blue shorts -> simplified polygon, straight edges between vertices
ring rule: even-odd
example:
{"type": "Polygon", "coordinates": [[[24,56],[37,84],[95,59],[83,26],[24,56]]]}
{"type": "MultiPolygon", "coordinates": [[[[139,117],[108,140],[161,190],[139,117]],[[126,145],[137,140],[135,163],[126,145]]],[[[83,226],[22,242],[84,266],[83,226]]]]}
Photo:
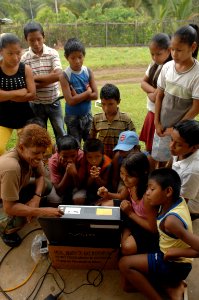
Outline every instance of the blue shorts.
{"type": "Polygon", "coordinates": [[[190,263],[180,263],[169,261],[165,261],[164,259],[164,255],[161,251],[159,252],[153,253],[149,253],[148,256],[148,273],[149,279],[155,282],[161,282],[165,284],[166,285],[172,286],[176,286],[179,282],[185,279],[188,275],[192,268],[192,264],[190,263]]]}

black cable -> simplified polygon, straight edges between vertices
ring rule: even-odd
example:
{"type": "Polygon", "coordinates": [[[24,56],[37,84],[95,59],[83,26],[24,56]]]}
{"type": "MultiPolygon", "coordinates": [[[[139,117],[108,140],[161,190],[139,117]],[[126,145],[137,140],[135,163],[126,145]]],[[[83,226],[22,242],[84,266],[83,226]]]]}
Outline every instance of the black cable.
{"type": "MultiPolygon", "coordinates": [[[[40,277],[31,293],[25,300],[29,300],[35,291],[41,279],[43,279],[42,280],[35,294],[33,299],[31,300],[35,300],[47,275],[51,275],[56,283],[60,290],[56,295],[52,296],[56,299],[63,293],[67,295],[67,294],[71,294],[78,290],[79,289],[84,286],[88,286],[93,285],[91,286],[98,287],[103,281],[103,273],[102,273],[108,261],[108,260],[111,256],[117,249],[114,249],[108,256],[102,268],[100,269],[90,269],[87,273],[87,283],[84,283],[77,287],[73,290],[70,292],[65,292],[65,286],[65,282],[60,274],[57,269],[53,267],[53,268],[57,273],[62,281],[64,285],[64,286],[61,290],[61,288],[53,273],[48,273],[49,270],[51,266],[51,262],[49,265],[45,273],[40,277]],[[92,272],[97,272],[97,274],[93,280],[90,279],[92,272]]],[[[42,228],[36,228],[27,233],[23,238],[22,241],[30,234],[35,231],[40,230],[42,230],[42,228]]],[[[13,248],[10,248],[3,257],[0,262],[0,266],[8,254],[12,251],[13,248]]],[[[3,290],[0,285],[0,291],[4,294],[7,299],[12,300],[3,290]]]]}
{"type": "MultiPolygon", "coordinates": [[[[10,248],[4,255],[1,260],[0,263],[0,267],[7,256],[14,248],[10,248]]],[[[39,230],[43,230],[42,229],[41,227],[37,228],[36,228],[28,232],[22,239],[22,241],[30,234],[35,231],[39,230]]],[[[3,290],[1,286],[0,287],[0,292],[4,294],[4,295],[7,299],[12,300],[12,298],[3,290]]]]}
{"type": "Polygon", "coordinates": [[[43,274],[43,278],[37,291],[33,299],[34,300],[35,300],[38,294],[45,279],[48,274],[48,272],[51,266],[51,263],[50,263],[44,275],[43,274]]]}
{"type": "MultiPolygon", "coordinates": [[[[70,292],[66,292],[65,289],[65,283],[62,277],[56,268],[52,266],[52,267],[58,274],[61,279],[64,283],[64,287],[62,291],[60,291],[59,296],[57,293],[58,297],[54,299],[58,299],[58,298],[62,293],[68,295],[73,293],[79,289],[84,286],[91,286],[98,287],[103,281],[103,272],[106,265],[109,259],[114,252],[118,250],[116,249],[114,249],[108,256],[102,268],[100,269],[92,269],[88,270],[87,275],[87,283],[84,283],[77,287],[73,290],[70,292]],[[90,278],[92,272],[97,272],[97,276],[92,281],[90,278]],[[100,280],[97,282],[98,278],[100,280]]],[[[59,286],[57,282],[56,282],[58,286],[59,286]]]]}
{"type": "Polygon", "coordinates": [[[12,299],[6,292],[2,290],[1,285],[0,287],[0,291],[3,295],[4,293],[4,295],[7,299],[12,300],[12,299]]]}

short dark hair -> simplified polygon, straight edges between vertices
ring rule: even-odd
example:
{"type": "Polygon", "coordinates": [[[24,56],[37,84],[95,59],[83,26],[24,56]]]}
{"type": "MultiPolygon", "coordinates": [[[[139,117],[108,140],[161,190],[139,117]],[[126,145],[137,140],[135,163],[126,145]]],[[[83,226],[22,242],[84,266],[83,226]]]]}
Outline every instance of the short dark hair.
{"type": "Polygon", "coordinates": [[[84,144],[83,149],[86,152],[84,153],[92,152],[96,152],[98,151],[102,153],[103,155],[104,153],[104,146],[102,142],[98,139],[94,138],[89,138],[91,139],[86,140],[84,144]]]}
{"type": "Polygon", "coordinates": [[[199,39],[199,27],[195,24],[190,24],[186,26],[184,26],[180,28],[174,33],[174,37],[179,37],[181,43],[184,43],[189,45],[190,47],[195,41],[197,45],[197,46],[196,50],[193,52],[192,56],[195,58],[197,58],[198,53],[199,39]]]}
{"type": "Polygon", "coordinates": [[[71,38],[67,40],[64,46],[64,54],[66,57],[66,58],[73,52],[77,52],[75,51],[81,52],[85,56],[86,53],[84,45],[76,38],[71,38]]]}
{"type": "Polygon", "coordinates": [[[136,193],[138,197],[138,199],[141,199],[146,191],[148,179],[149,171],[150,168],[148,159],[146,155],[144,153],[140,152],[135,152],[137,153],[131,153],[123,160],[122,165],[126,170],[129,175],[130,176],[138,178],[138,183],[136,191],[136,193]]]}
{"type": "Polygon", "coordinates": [[[109,99],[113,99],[117,101],[118,104],[120,101],[120,93],[119,89],[115,85],[107,83],[108,84],[106,84],[101,88],[100,95],[100,99],[109,100],[109,99]]]}
{"type": "Polygon", "coordinates": [[[172,169],[166,168],[161,168],[159,169],[155,169],[154,172],[153,170],[149,176],[149,180],[153,180],[164,190],[169,187],[171,187],[173,191],[173,202],[175,202],[179,199],[180,195],[181,185],[181,181],[180,177],[176,171],[172,169]]]}
{"type": "Polygon", "coordinates": [[[180,138],[181,136],[190,147],[195,145],[199,145],[199,122],[195,120],[183,120],[174,125],[173,128],[174,129],[179,132],[180,138]]]}
{"type": "Polygon", "coordinates": [[[59,138],[57,142],[57,146],[58,152],[61,152],[63,150],[78,150],[80,147],[79,143],[77,139],[70,135],[64,135],[63,137],[59,138]]]}
{"type": "Polygon", "coordinates": [[[33,32],[38,31],[42,34],[43,38],[45,36],[43,28],[41,24],[36,22],[31,22],[27,23],[24,27],[24,36],[27,41],[28,34],[33,32]]]}
{"type": "Polygon", "coordinates": [[[0,49],[6,48],[8,46],[6,45],[13,44],[17,44],[21,45],[21,43],[18,37],[15,35],[11,33],[5,33],[1,35],[0,40],[0,49]]]}

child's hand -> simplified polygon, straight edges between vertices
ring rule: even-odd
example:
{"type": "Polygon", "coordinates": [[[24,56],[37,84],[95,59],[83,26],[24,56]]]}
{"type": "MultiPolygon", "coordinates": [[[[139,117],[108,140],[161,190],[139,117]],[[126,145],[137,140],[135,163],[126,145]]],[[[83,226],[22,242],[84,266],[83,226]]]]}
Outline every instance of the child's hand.
{"type": "Polygon", "coordinates": [[[68,163],[66,167],[66,170],[67,174],[72,175],[77,174],[77,170],[75,164],[73,163],[68,163]]]}
{"type": "Polygon", "coordinates": [[[131,205],[130,201],[126,200],[123,200],[121,203],[120,207],[123,212],[127,215],[129,216],[133,211],[132,205],[131,205]]]}
{"type": "Polygon", "coordinates": [[[76,92],[72,85],[70,85],[71,95],[74,96],[78,94],[76,92]]]}
{"type": "Polygon", "coordinates": [[[104,199],[108,198],[108,189],[103,186],[104,187],[100,187],[97,192],[97,196],[98,195],[104,199]]]}
{"type": "Polygon", "coordinates": [[[156,124],[156,132],[158,136],[163,137],[164,135],[164,129],[161,124],[160,122],[157,126],[156,124]]]}
{"type": "Polygon", "coordinates": [[[155,103],[157,93],[157,89],[156,88],[154,92],[151,92],[147,94],[150,100],[154,103],[155,103]]]}
{"type": "Polygon", "coordinates": [[[100,173],[100,169],[102,169],[100,167],[92,166],[90,170],[90,175],[92,178],[96,178],[99,177],[100,173]]]}
{"type": "Polygon", "coordinates": [[[166,136],[171,135],[171,134],[173,131],[173,127],[168,127],[170,128],[166,128],[166,130],[164,132],[164,136],[166,136]]]}
{"type": "Polygon", "coordinates": [[[86,90],[90,92],[91,94],[92,92],[92,90],[89,84],[86,85],[86,90]]]}

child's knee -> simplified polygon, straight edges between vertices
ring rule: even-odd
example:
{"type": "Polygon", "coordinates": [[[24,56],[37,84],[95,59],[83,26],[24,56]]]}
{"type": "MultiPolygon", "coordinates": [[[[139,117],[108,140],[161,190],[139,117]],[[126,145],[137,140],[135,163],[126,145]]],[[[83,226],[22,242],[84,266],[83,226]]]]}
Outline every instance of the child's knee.
{"type": "Polygon", "coordinates": [[[137,253],[137,246],[135,240],[128,229],[127,229],[123,232],[123,236],[121,242],[121,251],[123,255],[132,255],[137,253]]]}

